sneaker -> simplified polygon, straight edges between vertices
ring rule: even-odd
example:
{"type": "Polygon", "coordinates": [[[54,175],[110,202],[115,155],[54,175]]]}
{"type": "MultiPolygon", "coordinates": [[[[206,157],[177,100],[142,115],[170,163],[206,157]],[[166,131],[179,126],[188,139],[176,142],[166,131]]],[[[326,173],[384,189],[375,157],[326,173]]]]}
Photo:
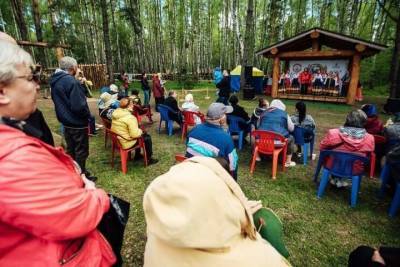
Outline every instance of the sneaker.
{"type": "Polygon", "coordinates": [[[342,182],[342,187],[349,187],[350,185],[349,181],[345,181],[347,180],[343,181],[342,182]]]}
{"type": "Polygon", "coordinates": [[[337,180],[336,178],[331,178],[330,180],[330,184],[336,186],[337,180]]]}
{"type": "Polygon", "coordinates": [[[342,188],[343,186],[343,182],[341,180],[337,180],[336,185],[337,188],[342,188]]]}
{"type": "Polygon", "coordinates": [[[159,160],[157,159],[152,158],[148,160],[148,165],[150,165],[158,163],[159,160]]]}
{"type": "Polygon", "coordinates": [[[316,154],[314,153],[313,152],[311,159],[314,161],[316,158],[316,154]]]}
{"type": "Polygon", "coordinates": [[[302,158],[302,153],[300,152],[301,153],[297,153],[297,157],[300,158],[302,158]]]}
{"type": "Polygon", "coordinates": [[[296,163],[293,161],[289,161],[291,162],[286,162],[285,165],[285,167],[292,167],[296,166],[296,163]]]}
{"type": "Polygon", "coordinates": [[[261,158],[260,157],[256,157],[255,161],[256,160],[258,162],[262,161],[261,160],[261,158]]]}

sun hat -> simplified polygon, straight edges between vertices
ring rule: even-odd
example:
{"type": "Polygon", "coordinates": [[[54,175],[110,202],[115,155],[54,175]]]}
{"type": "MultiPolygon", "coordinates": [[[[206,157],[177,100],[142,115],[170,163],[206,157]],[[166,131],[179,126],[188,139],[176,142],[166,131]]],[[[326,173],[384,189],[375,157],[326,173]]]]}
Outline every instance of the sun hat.
{"type": "Polygon", "coordinates": [[[270,107],[271,107],[279,109],[284,111],[286,110],[286,106],[285,105],[282,101],[278,99],[275,99],[271,102],[270,107]]]}
{"type": "Polygon", "coordinates": [[[115,100],[115,98],[109,93],[105,92],[100,95],[100,101],[99,108],[105,109],[112,105],[115,100]]]}
{"type": "Polygon", "coordinates": [[[119,92],[118,88],[115,84],[111,84],[110,87],[110,91],[114,93],[118,93],[119,92]]]}
{"type": "Polygon", "coordinates": [[[207,118],[214,120],[220,119],[224,114],[231,113],[233,110],[234,109],[230,106],[225,106],[224,104],[220,103],[212,103],[209,107],[207,113],[207,118]]]}

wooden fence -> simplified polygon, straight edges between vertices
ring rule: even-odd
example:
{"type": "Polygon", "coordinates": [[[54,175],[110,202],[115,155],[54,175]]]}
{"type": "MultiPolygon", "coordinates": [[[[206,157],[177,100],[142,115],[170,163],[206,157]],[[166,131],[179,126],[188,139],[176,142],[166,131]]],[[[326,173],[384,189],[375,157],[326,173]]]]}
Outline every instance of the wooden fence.
{"type": "Polygon", "coordinates": [[[83,71],[84,77],[88,80],[93,82],[93,87],[96,89],[103,87],[104,86],[108,86],[106,65],[104,64],[79,64],[78,67],[83,71]]]}

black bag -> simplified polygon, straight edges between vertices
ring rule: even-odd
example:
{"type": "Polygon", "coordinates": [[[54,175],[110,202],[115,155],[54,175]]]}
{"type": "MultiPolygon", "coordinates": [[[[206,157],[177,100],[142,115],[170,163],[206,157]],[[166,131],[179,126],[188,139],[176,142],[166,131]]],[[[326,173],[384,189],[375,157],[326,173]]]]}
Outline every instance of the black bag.
{"type": "Polygon", "coordinates": [[[129,217],[130,203],[126,201],[112,195],[109,195],[110,199],[110,209],[104,215],[98,226],[99,231],[100,231],[110,244],[117,259],[117,261],[114,266],[122,266],[122,261],[121,250],[123,242],[125,228],[129,217]]]}

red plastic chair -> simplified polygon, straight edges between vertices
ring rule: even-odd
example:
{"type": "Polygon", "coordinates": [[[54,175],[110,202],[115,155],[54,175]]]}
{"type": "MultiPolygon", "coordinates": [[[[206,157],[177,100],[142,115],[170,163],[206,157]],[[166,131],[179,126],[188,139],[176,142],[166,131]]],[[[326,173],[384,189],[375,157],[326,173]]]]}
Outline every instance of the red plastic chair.
{"type": "Polygon", "coordinates": [[[281,135],[270,131],[256,130],[251,133],[255,140],[255,145],[253,153],[252,161],[251,162],[250,173],[253,174],[255,166],[256,160],[257,152],[261,154],[272,155],[273,159],[272,160],[272,179],[276,179],[276,175],[278,162],[278,157],[281,152],[283,153],[282,160],[282,166],[283,172],[285,169],[286,156],[287,146],[287,139],[281,135]]]}
{"type": "MultiPolygon", "coordinates": [[[[375,173],[376,158],[376,154],[373,152],[371,152],[370,155],[370,178],[373,178],[375,173]]],[[[383,146],[386,142],[386,138],[383,136],[377,135],[373,135],[375,143],[375,147],[378,144],[383,144],[383,146]]]]}
{"type": "Polygon", "coordinates": [[[186,157],[182,154],[176,154],[175,157],[176,162],[182,162],[188,158],[186,157]]]}
{"type": "Polygon", "coordinates": [[[119,150],[121,159],[121,168],[123,173],[126,174],[127,172],[127,162],[131,157],[131,151],[132,151],[138,148],[141,148],[143,152],[144,162],[146,168],[148,164],[148,161],[146,152],[143,138],[142,137],[131,139],[127,139],[108,129],[107,130],[108,134],[111,136],[112,140],[112,146],[111,165],[113,169],[114,167],[114,154],[115,150],[119,150]],[[128,141],[137,140],[136,144],[132,147],[128,149],[123,149],[119,139],[120,138],[128,141]]]}
{"type": "Polygon", "coordinates": [[[104,144],[106,149],[107,145],[107,141],[109,136],[110,136],[107,130],[110,130],[111,128],[111,124],[112,124],[110,120],[106,119],[101,117],[102,122],[104,126],[103,131],[104,129],[104,144]]]}
{"type": "Polygon", "coordinates": [[[132,114],[137,118],[139,124],[141,124],[142,118],[144,116],[146,116],[151,124],[152,122],[153,124],[151,109],[150,107],[140,107],[136,105],[134,105],[132,114]]]}
{"type": "Polygon", "coordinates": [[[183,111],[182,113],[184,117],[184,119],[182,129],[182,138],[181,136],[182,141],[183,141],[187,134],[188,128],[190,126],[192,127],[196,125],[194,116],[195,116],[199,117],[203,123],[205,120],[205,116],[201,112],[183,111]]]}

